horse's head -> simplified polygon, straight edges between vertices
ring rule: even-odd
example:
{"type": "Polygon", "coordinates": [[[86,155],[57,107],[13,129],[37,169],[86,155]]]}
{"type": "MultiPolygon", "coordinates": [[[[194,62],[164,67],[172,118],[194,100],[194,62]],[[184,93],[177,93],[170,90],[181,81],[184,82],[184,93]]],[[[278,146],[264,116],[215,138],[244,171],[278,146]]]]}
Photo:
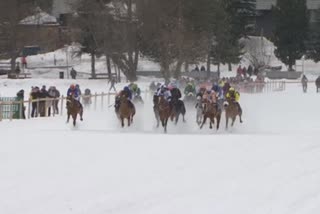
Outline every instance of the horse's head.
{"type": "Polygon", "coordinates": [[[229,101],[224,101],[223,105],[224,107],[228,107],[229,105],[229,101]]]}

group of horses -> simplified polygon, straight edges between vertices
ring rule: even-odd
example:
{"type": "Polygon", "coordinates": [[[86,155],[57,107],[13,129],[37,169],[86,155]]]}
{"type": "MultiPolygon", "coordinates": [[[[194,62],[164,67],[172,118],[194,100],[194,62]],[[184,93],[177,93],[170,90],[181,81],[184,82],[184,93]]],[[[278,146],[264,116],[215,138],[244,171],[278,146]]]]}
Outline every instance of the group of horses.
{"type": "MultiPolygon", "coordinates": [[[[226,124],[226,129],[228,129],[229,124],[229,120],[231,120],[231,126],[233,126],[238,115],[241,123],[242,123],[242,113],[235,101],[231,99],[227,99],[223,101],[219,100],[217,103],[213,103],[207,100],[197,97],[194,104],[188,103],[196,107],[196,121],[202,130],[208,119],[210,129],[212,129],[214,124],[216,124],[216,130],[220,128],[221,117],[223,112],[225,112],[226,124]]],[[[186,108],[184,101],[179,99],[166,100],[164,96],[154,96],[153,101],[153,109],[157,125],[158,128],[161,124],[164,129],[165,134],[166,133],[169,120],[173,121],[176,125],[179,121],[181,115],[183,122],[185,122],[186,108]]],[[[136,114],[136,109],[135,104],[143,104],[143,100],[139,97],[131,102],[125,95],[118,97],[119,101],[119,108],[117,108],[115,112],[123,128],[125,125],[126,120],[129,127],[133,122],[134,117],[136,114]]],[[[72,116],[74,127],[76,124],[77,117],[79,114],[81,122],[83,119],[83,108],[76,99],[71,96],[67,98],[67,123],[72,116]]]]}

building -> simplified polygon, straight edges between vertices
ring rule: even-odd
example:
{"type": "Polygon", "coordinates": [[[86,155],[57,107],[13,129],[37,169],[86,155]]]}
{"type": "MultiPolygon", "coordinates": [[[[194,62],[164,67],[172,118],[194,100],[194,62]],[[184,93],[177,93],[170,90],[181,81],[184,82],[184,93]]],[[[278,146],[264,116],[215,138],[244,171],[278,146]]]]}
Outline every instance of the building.
{"type": "MultiPolygon", "coordinates": [[[[257,8],[256,29],[256,35],[263,35],[266,37],[270,38],[272,35],[273,28],[272,23],[272,14],[271,12],[272,6],[276,6],[277,0],[257,0],[256,6],[257,8]]],[[[320,8],[320,0],[307,0],[307,7],[310,12],[311,18],[311,22],[314,21],[315,11],[320,8]]]]}

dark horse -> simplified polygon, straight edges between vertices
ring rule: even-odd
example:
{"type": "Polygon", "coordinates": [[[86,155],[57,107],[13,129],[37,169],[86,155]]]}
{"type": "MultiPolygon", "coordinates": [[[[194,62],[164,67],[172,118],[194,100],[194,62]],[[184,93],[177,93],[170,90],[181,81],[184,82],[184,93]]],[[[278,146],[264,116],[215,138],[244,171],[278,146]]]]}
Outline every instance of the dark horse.
{"type": "Polygon", "coordinates": [[[240,120],[240,123],[242,123],[242,111],[239,107],[235,100],[233,99],[228,99],[224,102],[224,106],[226,114],[225,113],[226,119],[226,129],[228,129],[228,123],[230,118],[232,121],[232,122],[231,126],[233,127],[235,121],[237,116],[239,116],[240,120]]]}
{"type": "Polygon", "coordinates": [[[180,115],[182,115],[183,119],[183,122],[185,122],[185,118],[186,110],[185,105],[183,101],[178,99],[172,99],[171,103],[173,108],[172,109],[171,120],[173,121],[175,118],[175,124],[177,124],[179,120],[180,115]]]}
{"type": "Polygon", "coordinates": [[[318,94],[320,87],[320,75],[316,80],[315,82],[317,91],[318,94]]]}
{"type": "Polygon", "coordinates": [[[171,107],[169,103],[163,96],[159,96],[158,99],[158,103],[157,107],[158,115],[163,127],[164,127],[164,131],[166,134],[167,130],[167,127],[168,121],[172,113],[172,111],[171,107]]]}
{"type": "Polygon", "coordinates": [[[125,95],[123,95],[118,99],[120,99],[119,102],[120,102],[119,109],[120,110],[116,111],[117,115],[121,122],[121,126],[124,127],[124,120],[127,119],[128,121],[128,126],[130,126],[133,122],[133,118],[136,113],[135,107],[134,107],[133,103],[131,103],[125,95]]]}
{"type": "Polygon", "coordinates": [[[211,119],[210,120],[210,129],[214,128],[213,127],[212,124],[214,124],[216,118],[217,120],[217,130],[219,130],[221,117],[221,112],[222,112],[217,103],[212,103],[208,101],[206,101],[204,105],[203,116],[203,121],[201,127],[200,125],[201,130],[206,122],[207,118],[211,119]]]}
{"type": "Polygon", "coordinates": [[[67,99],[67,124],[69,121],[71,115],[73,119],[73,125],[76,126],[76,121],[78,113],[80,116],[80,120],[83,121],[83,108],[79,102],[72,96],[68,96],[67,99]]]}

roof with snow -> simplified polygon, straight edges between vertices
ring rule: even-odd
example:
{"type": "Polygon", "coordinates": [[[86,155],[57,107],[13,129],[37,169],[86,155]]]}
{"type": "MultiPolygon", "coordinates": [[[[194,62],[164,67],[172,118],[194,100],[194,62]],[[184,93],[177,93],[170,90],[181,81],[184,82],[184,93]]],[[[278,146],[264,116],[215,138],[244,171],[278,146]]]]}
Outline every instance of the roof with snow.
{"type": "Polygon", "coordinates": [[[21,25],[46,25],[50,24],[57,25],[58,23],[56,18],[45,12],[41,12],[43,11],[36,13],[35,15],[29,16],[22,20],[20,22],[21,25]]]}
{"type": "MultiPolygon", "coordinates": [[[[257,10],[270,10],[274,4],[275,6],[276,4],[277,0],[257,0],[256,4],[257,10]]],[[[308,9],[312,10],[319,9],[320,7],[320,0],[307,0],[307,5],[308,9]]]]}

